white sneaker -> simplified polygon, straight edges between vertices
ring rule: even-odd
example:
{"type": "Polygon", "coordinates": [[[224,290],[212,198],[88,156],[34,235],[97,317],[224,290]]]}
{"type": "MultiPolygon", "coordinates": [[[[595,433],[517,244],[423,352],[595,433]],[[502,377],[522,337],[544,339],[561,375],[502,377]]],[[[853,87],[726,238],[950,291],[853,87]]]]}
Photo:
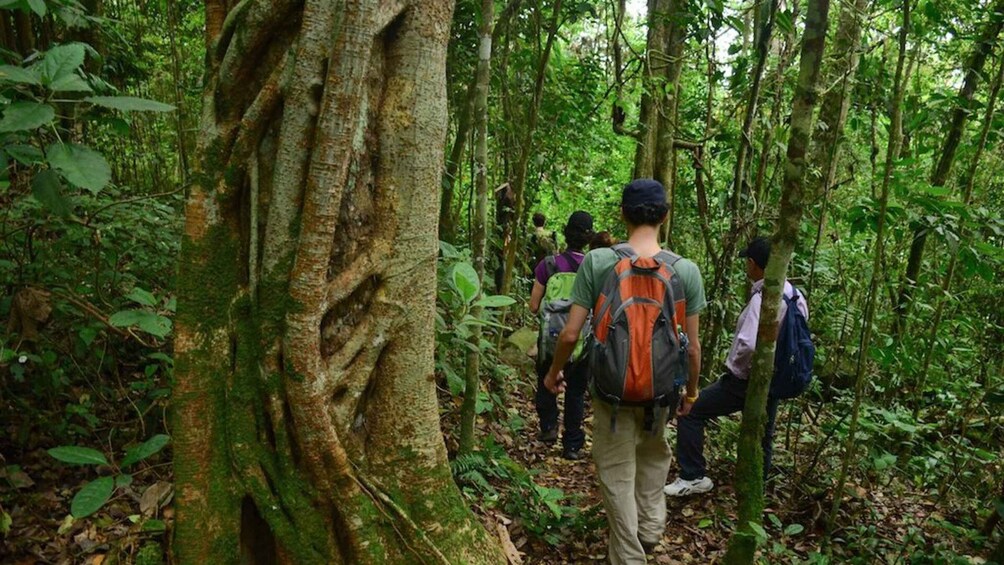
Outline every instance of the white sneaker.
{"type": "Polygon", "coordinates": [[[714,486],[713,482],[709,477],[705,476],[694,480],[686,480],[679,478],[664,487],[664,493],[669,496],[681,497],[695,494],[699,494],[709,492],[714,486]]]}

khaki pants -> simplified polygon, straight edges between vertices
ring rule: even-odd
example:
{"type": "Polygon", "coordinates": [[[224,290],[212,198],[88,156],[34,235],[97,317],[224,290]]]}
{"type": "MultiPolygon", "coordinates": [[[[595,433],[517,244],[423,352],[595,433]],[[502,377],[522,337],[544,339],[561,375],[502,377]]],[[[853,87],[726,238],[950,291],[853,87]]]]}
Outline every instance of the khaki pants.
{"type": "Polygon", "coordinates": [[[622,407],[617,410],[616,426],[612,430],[610,424],[613,407],[598,399],[593,402],[593,454],[609,525],[608,558],[613,565],[645,564],[646,559],[641,542],[656,544],[661,540],[665,529],[667,514],[666,501],[663,489],[672,459],[671,450],[664,436],[665,425],[668,411],[656,412],[655,433],[644,430],[644,409],[622,407]]]}

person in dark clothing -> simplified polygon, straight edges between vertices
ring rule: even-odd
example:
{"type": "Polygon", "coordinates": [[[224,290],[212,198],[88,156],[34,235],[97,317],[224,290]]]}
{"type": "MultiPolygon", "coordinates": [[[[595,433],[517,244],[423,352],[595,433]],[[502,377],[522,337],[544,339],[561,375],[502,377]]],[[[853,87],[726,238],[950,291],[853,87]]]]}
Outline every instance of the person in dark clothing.
{"type": "MultiPolygon", "coordinates": [[[[735,336],[725,363],[726,369],[718,381],[701,390],[689,414],[678,419],[677,456],[681,471],[679,478],[664,487],[665,494],[672,496],[684,496],[709,492],[715,484],[706,474],[706,461],[704,455],[704,430],[707,423],[720,417],[741,411],[744,406],[753,357],[756,347],[762,297],[763,278],[771,248],[770,239],[757,236],[739,255],[746,260],[747,274],[752,282],[750,299],[738,318],[735,336]]],[[[766,425],[763,441],[765,475],[770,468],[772,456],[772,444],[779,399],[768,396],[766,425]]],[[[802,315],[808,320],[808,308],[804,298],[797,301],[797,306],[802,315]]],[[[783,291],[785,296],[792,297],[798,291],[786,280],[783,291]]],[[[783,319],[788,305],[782,300],[778,319],[783,319]]]]}
{"type": "MultiPolygon", "coordinates": [[[[534,284],[531,292],[530,309],[535,315],[539,312],[545,299],[548,283],[556,275],[563,273],[576,273],[583,259],[585,248],[593,238],[593,219],[586,211],[576,211],[569,218],[564,230],[566,251],[552,257],[546,257],[538,262],[534,271],[534,284]]],[[[568,387],[565,400],[563,447],[563,458],[577,460],[584,457],[582,450],[585,440],[582,424],[584,417],[584,402],[588,379],[587,361],[583,359],[569,362],[565,370],[568,387]]],[[[538,380],[535,400],[540,426],[538,439],[546,443],[556,442],[558,435],[558,415],[557,396],[542,385],[551,361],[547,363],[536,363],[538,380]]],[[[544,353],[538,349],[538,357],[544,353]]]]}

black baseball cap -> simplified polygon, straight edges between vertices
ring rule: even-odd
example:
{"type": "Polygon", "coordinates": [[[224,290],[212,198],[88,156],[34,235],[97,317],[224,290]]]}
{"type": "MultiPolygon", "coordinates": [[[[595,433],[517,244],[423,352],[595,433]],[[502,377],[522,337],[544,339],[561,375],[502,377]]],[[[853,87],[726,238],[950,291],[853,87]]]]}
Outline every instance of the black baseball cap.
{"type": "Polygon", "coordinates": [[[757,237],[750,241],[746,248],[739,252],[739,257],[752,259],[760,268],[765,268],[769,259],[771,248],[771,243],[769,238],[765,237],[757,237]]]}
{"type": "Polygon", "coordinates": [[[593,229],[593,217],[588,212],[579,210],[572,213],[569,217],[566,226],[566,231],[570,228],[578,230],[583,233],[592,233],[593,229]]]}
{"type": "Polygon", "coordinates": [[[648,204],[666,204],[666,193],[665,189],[661,183],[653,179],[635,179],[626,185],[623,190],[621,206],[627,208],[648,204]]]}

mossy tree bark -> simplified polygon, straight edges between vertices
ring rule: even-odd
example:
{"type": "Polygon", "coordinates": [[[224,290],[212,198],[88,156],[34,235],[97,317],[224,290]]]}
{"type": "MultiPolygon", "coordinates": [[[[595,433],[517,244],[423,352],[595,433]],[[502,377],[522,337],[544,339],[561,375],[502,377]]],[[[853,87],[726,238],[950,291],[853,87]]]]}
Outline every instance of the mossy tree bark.
{"type": "Polygon", "coordinates": [[[817,98],[817,86],[824,49],[828,22],[829,0],[809,0],[801,51],[799,73],[790,120],[791,131],[787,149],[778,222],[772,241],[772,252],[765,271],[762,302],[756,349],[741,423],[736,474],[736,489],[738,497],[738,526],[730,540],[724,562],[728,564],[747,564],[753,562],[758,541],[750,524],[761,524],[764,504],[763,452],[761,442],[765,430],[767,397],[774,367],[774,352],[777,338],[779,307],[789,264],[797,239],[804,206],[806,157],[812,130],[813,114],[817,98]]]}
{"type": "Polygon", "coordinates": [[[816,235],[811,256],[808,290],[814,290],[816,259],[823,233],[830,191],[835,184],[844,129],[848,115],[855,76],[860,56],[862,21],[868,16],[869,0],[856,0],[841,3],[839,21],[831,51],[834,55],[826,77],[827,82],[836,84],[828,89],[821,102],[817,128],[809,161],[811,166],[818,171],[818,176],[813,177],[812,196],[820,198],[816,235]]]}
{"type": "MultiPolygon", "coordinates": [[[[948,131],[937,162],[931,176],[931,186],[942,187],[947,183],[966,124],[972,111],[970,105],[983,74],[983,67],[997,43],[997,39],[1004,27],[1004,0],[997,0],[988,10],[988,19],[963,69],[965,77],[957,99],[958,104],[951,114],[948,131]]],[[[914,228],[914,233],[904,279],[896,302],[893,335],[899,337],[906,329],[909,306],[913,291],[918,281],[928,234],[929,226],[919,225],[914,228]]]]}
{"type": "Polygon", "coordinates": [[[236,2],[207,1],[208,64],[198,151],[188,201],[179,275],[174,415],[176,504],[173,556],[179,564],[435,562],[499,563],[504,556],[464,504],[450,474],[439,426],[433,374],[433,319],[438,198],[445,132],[445,50],[452,10],[449,0],[417,0],[385,3],[278,0],[236,2]]]}
{"type": "MultiPolygon", "coordinates": [[[[485,273],[485,260],[487,245],[488,195],[489,190],[487,174],[488,156],[487,142],[488,134],[488,100],[494,20],[494,0],[482,0],[481,15],[479,55],[476,78],[473,115],[475,123],[475,184],[476,202],[472,232],[473,262],[483,290],[486,286],[485,273]]],[[[480,366],[482,333],[480,325],[474,325],[469,342],[473,348],[467,352],[465,362],[465,393],[462,409],[462,418],[460,450],[463,454],[473,451],[475,443],[476,403],[480,388],[480,366]]],[[[484,310],[483,306],[475,305],[471,314],[476,318],[480,318],[484,310]]]]}

